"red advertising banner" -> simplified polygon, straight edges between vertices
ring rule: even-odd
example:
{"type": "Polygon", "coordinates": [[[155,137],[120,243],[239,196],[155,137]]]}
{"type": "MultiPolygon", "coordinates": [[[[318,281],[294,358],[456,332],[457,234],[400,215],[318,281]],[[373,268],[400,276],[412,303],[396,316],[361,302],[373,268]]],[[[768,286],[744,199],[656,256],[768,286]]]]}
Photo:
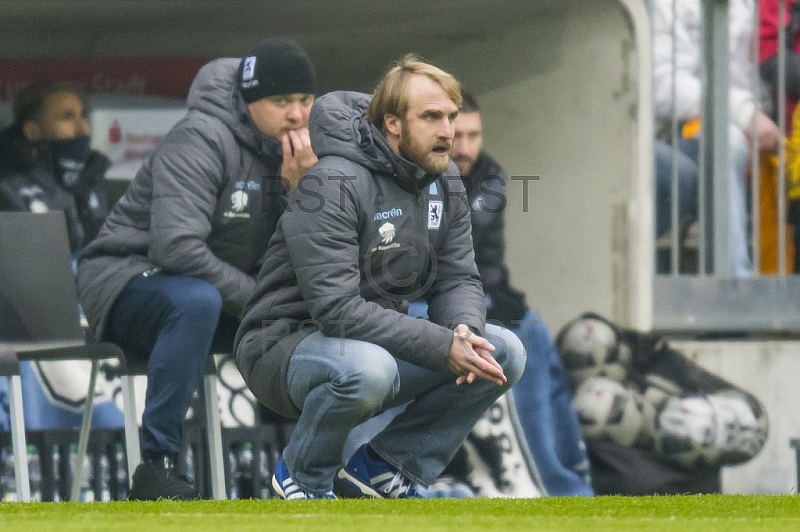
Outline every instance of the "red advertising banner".
{"type": "Polygon", "coordinates": [[[75,83],[78,88],[87,93],[106,93],[132,95],[146,95],[185,99],[192,81],[199,68],[209,60],[204,58],[66,58],[57,59],[15,58],[0,58],[0,102],[11,101],[16,93],[27,84],[36,79],[59,79],[75,83]]]}

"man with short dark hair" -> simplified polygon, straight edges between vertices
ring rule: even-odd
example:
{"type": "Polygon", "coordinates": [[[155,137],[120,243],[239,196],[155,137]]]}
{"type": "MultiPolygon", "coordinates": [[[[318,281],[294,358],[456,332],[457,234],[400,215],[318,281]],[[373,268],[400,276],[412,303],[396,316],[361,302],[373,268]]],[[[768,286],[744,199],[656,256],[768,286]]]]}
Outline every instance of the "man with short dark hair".
{"type": "Polygon", "coordinates": [[[390,69],[371,97],[354,92],[334,92],[319,98],[311,112],[310,133],[319,161],[300,182],[272,240],[236,340],[236,359],[244,379],[259,401],[280,414],[300,419],[272,477],[276,493],[287,499],[333,498],[334,477],[339,495],[396,498],[417,497],[413,484],[429,485],[446,466],[478,418],[520,377],[523,365],[523,346],[513,334],[484,322],[485,307],[470,237],[469,211],[463,187],[450,160],[455,118],[461,101],[459,84],[450,74],[408,55],[390,69]],[[382,411],[403,404],[409,406],[342,467],[343,446],[351,429],[382,411]],[[408,301],[421,297],[429,303],[430,321],[407,316],[408,301]]]}
{"type": "Polygon", "coordinates": [[[189,92],[187,116],[175,125],[138,173],[111,213],[97,238],[84,252],[78,267],[79,293],[95,336],[121,345],[130,359],[147,361],[148,385],[142,422],[142,462],[135,472],[129,498],[143,500],[163,498],[191,499],[200,496],[175,466],[182,443],[183,424],[194,390],[198,387],[209,352],[229,352],[244,304],[253,290],[260,261],[284,208],[284,182],[291,188],[316,160],[307,134],[308,115],[315,95],[315,72],[309,56],[294,42],[273,37],[260,43],[246,57],[213,60],[200,69],[189,92]]]}
{"type": "Polygon", "coordinates": [[[548,495],[593,495],[589,480],[589,463],[567,380],[550,332],[539,314],[530,310],[526,304],[525,295],[512,287],[505,259],[504,217],[508,178],[502,167],[483,150],[483,128],[481,112],[475,99],[471,94],[462,91],[463,101],[461,111],[454,123],[453,160],[459,169],[472,210],[472,230],[476,263],[480,274],[487,307],[487,321],[497,323],[512,330],[524,343],[527,355],[524,375],[513,389],[517,411],[527,442],[548,495]]]}
{"type": "Polygon", "coordinates": [[[103,154],[90,149],[90,128],[83,100],[71,85],[62,81],[41,80],[32,83],[18,93],[13,102],[14,123],[0,134],[0,210],[43,212],[50,210],[64,210],[66,218],[71,248],[75,253],[94,238],[108,213],[108,195],[104,176],[111,162],[103,154]]]}
{"type": "MultiPolygon", "coordinates": [[[[12,104],[14,123],[0,133],[0,210],[34,212],[63,211],[71,250],[74,256],[95,237],[110,209],[105,174],[111,163],[106,156],[90,148],[90,129],[86,106],[81,96],[71,84],[58,80],[36,80],[16,94],[12,104]]],[[[80,425],[82,415],[75,407],[85,401],[90,370],[82,361],[64,360],[58,361],[20,362],[20,368],[26,428],[33,430],[66,429],[80,425]]],[[[123,424],[123,416],[109,395],[95,398],[92,423],[95,428],[120,428],[123,424]]],[[[13,333],[10,322],[0,324],[0,337],[13,333]]],[[[5,425],[5,412],[0,412],[0,428],[5,425]]],[[[27,336],[27,332],[18,329],[19,337],[27,336]]]]}

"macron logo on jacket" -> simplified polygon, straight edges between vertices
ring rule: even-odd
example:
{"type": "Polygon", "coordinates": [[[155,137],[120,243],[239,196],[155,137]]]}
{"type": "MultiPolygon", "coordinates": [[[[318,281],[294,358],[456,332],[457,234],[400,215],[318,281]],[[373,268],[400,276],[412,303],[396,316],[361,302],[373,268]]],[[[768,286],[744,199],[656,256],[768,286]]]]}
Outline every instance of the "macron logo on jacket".
{"type": "Polygon", "coordinates": [[[386,211],[376,213],[373,218],[374,221],[385,220],[403,215],[402,209],[398,208],[393,208],[392,210],[386,211]]]}

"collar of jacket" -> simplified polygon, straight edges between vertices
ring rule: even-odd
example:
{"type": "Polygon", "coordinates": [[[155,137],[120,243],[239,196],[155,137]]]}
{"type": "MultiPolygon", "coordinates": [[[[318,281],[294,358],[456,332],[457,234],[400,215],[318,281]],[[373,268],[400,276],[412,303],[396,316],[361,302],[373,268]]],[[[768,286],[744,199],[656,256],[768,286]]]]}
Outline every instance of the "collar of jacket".
{"type": "Polygon", "coordinates": [[[435,181],[441,174],[428,174],[420,167],[415,163],[401,156],[391,147],[383,134],[374,126],[374,125],[368,124],[372,131],[372,138],[375,146],[383,155],[390,164],[392,171],[392,179],[404,190],[408,192],[415,192],[423,189],[429,186],[431,182],[435,181]]]}
{"type": "Polygon", "coordinates": [[[277,159],[277,168],[281,168],[283,152],[281,141],[272,138],[262,133],[255,124],[251,116],[246,104],[238,90],[233,90],[234,105],[241,122],[251,134],[247,136],[249,138],[241,138],[242,143],[264,161],[277,159]]]}
{"type": "Polygon", "coordinates": [[[490,177],[501,178],[506,179],[505,172],[496,161],[483,151],[481,151],[468,175],[461,177],[464,184],[467,194],[470,199],[481,192],[481,182],[490,177]]]}
{"type": "MultiPolygon", "coordinates": [[[[46,170],[38,176],[53,178],[53,157],[51,151],[44,144],[34,149],[16,128],[12,126],[0,133],[0,178],[18,172],[27,172],[34,168],[41,168],[46,170]]],[[[103,178],[106,172],[111,167],[111,161],[107,156],[95,150],[90,150],[84,169],[81,173],[77,186],[81,187],[90,186],[95,186],[95,182],[103,178]]]]}

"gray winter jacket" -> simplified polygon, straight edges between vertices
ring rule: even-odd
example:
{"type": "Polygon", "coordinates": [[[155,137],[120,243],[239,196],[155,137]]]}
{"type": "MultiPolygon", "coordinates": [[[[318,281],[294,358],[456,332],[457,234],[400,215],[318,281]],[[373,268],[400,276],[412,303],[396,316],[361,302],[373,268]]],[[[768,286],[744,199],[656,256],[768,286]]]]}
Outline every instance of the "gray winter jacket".
{"type": "Polygon", "coordinates": [[[226,311],[238,316],[255,286],[254,277],[260,267],[260,260],[282,212],[285,200],[280,193],[279,171],[282,161],[281,143],[258,132],[237,88],[236,77],[239,59],[217,59],[202,67],[194,81],[187,100],[189,111],[171,130],[137,174],[124,195],[112,210],[98,236],[83,252],[78,267],[78,282],[80,299],[96,337],[102,340],[108,315],[117,297],[131,278],[153,268],[160,268],[163,273],[197,277],[211,283],[220,290],[226,311]]]}
{"type": "Polygon", "coordinates": [[[312,108],[310,120],[311,144],[320,160],[306,174],[292,194],[273,238],[236,337],[235,351],[238,367],[254,395],[271,410],[289,417],[300,415],[287,392],[287,372],[290,356],[301,339],[318,329],[330,337],[344,337],[371,342],[386,349],[397,358],[434,371],[444,371],[456,324],[463,323],[483,335],[485,307],[471,239],[470,214],[463,185],[453,163],[444,175],[428,175],[417,166],[394,153],[383,135],[363,118],[370,96],[351,92],[334,92],[319,98],[312,108]],[[419,298],[428,300],[431,322],[407,316],[408,301],[419,298]]]}

